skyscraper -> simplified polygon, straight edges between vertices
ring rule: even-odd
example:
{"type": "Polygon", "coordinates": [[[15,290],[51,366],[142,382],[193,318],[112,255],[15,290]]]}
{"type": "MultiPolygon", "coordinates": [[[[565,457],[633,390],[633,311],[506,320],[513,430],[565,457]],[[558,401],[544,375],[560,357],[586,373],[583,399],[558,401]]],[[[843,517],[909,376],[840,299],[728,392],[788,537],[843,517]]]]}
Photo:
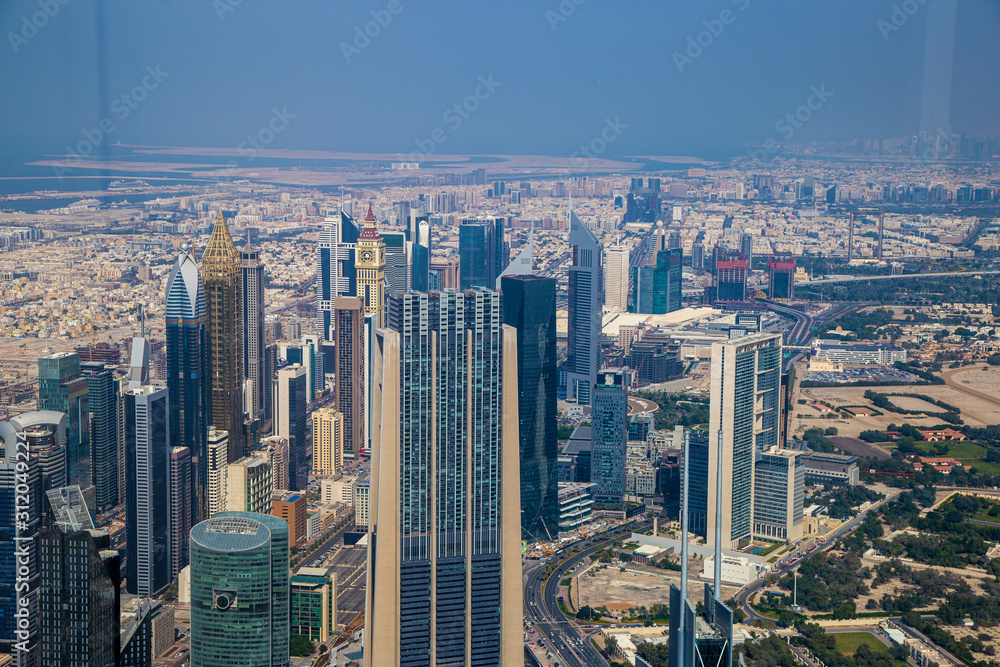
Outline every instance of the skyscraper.
{"type": "Polygon", "coordinates": [[[343,297],[336,300],[334,312],[335,332],[335,370],[336,386],[334,407],[344,418],[344,453],[351,457],[359,457],[364,447],[364,351],[362,343],[363,323],[361,300],[351,297],[343,297]]]}
{"type": "Polygon", "coordinates": [[[168,403],[168,389],[145,385],[128,390],[125,396],[126,406],[125,442],[127,469],[126,532],[127,536],[126,567],[127,591],[132,594],[152,597],[171,583],[169,473],[170,459],[168,403]]]}
{"type": "Polygon", "coordinates": [[[571,210],[569,240],[572,252],[572,264],[568,269],[568,353],[566,365],[567,369],[567,400],[589,405],[591,388],[597,381],[601,351],[602,295],[603,273],[602,262],[602,246],[595,235],[571,210]]]}
{"type": "Polygon", "coordinates": [[[606,281],[605,306],[615,311],[624,312],[628,310],[628,302],[630,278],[629,273],[629,262],[630,254],[628,246],[617,245],[606,248],[606,281]]]}
{"type": "Polygon", "coordinates": [[[657,251],[655,265],[651,266],[639,266],[635,268],[635,295],[633,305],[633,313],[663,314],[681,309],[682,283],[682,252],[680,248],[657,251]]]}
{"type": "Polygon", "coordinates": [[[192,523],[192,483],[193,475],[191,451],[186,447],[173,447],[170,454],[169,480],[171,579],[176,578],[179,572],[188,565],[188,539],[192,523]]]}
{"type": "Polygon", "coordinates": [[[307,427],[306,400],[307,386],[306,369],[298,363],[277,371],[274,434],[288,439],[289,465],[289,490],[304,490],[308,480],[308,454],[306,438],[307,427]]]}
{"type": "Polygon", "coordinates": [[[427,216],[419,216],[414,220],[417,224],[417,233],[412,245],[410,267],[410,279],[409,288],[418,291],[427,291],[429,287],[429,278],[431,247],[430,226],[427,216]]]}
{"type": "Polygon", "coordinates": [[[115,506],[119,500],[118,439],[118,395],[112,366],[107,368],[103,362],[81,362],[81,375],[86,379],[88,386],[88,400],[90,419],[91,468],[97,511],[103,512],[115,506]]]}
{"type": "Polygon", "coordinates": [[[189,525],[206,516],[207,499],[205,493],[207,482],[206,453],[209,404],[208,400],[209,382],[208,338],[205,287],[189,245],[184,243],[167,281],[166,293],[165,328],[167,363],[167,386],[169,393],[171,448],[187,447],[191,454],[192,476],[192,516],[189,525]]]}
{"type": "Polygon", "coordinates": [[[332,340],[333,312],[335,298],[347,296],[354,296],[358,294],[355,244],[360,234],[357,223],[346,213],[342,211],[339,214],[327,217],[321,230],[317,250],[317,270],[316,291],[318,326],[318,333],[326,340],[332,340]]]}
{"type": "Polygon", "coordinates": [[[244,512],[224,512],[196,525],[191,532],[191,664],[201,667],[222,667],[232,665],[281,667],[289,665],[289,530],[287,522],[273,516],[244,512]]]}
{"type": "Polygon", "coordinates": [[[244,411],[253,419],[261,418],[263,411],[263,396],[268,387],[263,371],[264,332],[264,266],[260,258],[260,252],[248,245],[241,249],[241,319],[242,329],[240,338],[243,371],[251,386],[250,404],[244,406],[244,411]]]}
{"type": "Polygon", "coordinates": [[[477,287],[495,288],[497,278],[506,266],[506,259],[504,255],[503,228],[503,218],[463,218],[459,231],[459,244],[460,266],[459,286],[462,290],[477,287]]]}
{"type": "Polygon", "coordinates": [[[749,271],[749,264],[747,260],[738,259],[729,261],[718,261],[716,265],[716,290],[718,301],[742,301],[746,299],[747,285],[747,279],[749,271]]]}
{"type": "Polygon", "coordinates": [[[805,490],[805,466],[804,451],[785,449],[775,446],[759,453],[755,466],[754,491],[754,536],[769,540],[796,541],[803,537],[803,513],[805,490]]]}
{"type": "Polygon", "coordinates": [[[208,362],[209,374],[209,424],[229,433],[229,463],[243,456],[243,429],[241,335],[240,319],[241,299],[241,277],[240,256],[234,244],[221,209],[202,258],[202,272],[206,296],[209,349],[208,362]]]}
{"type": "Polygon", "coordinates": [[[717,515],[721,517],[720,533],[723,548],[736,550],[748,543],[753,534],[753,492],[755,461],[760,453],[778,445],[780,414],[780,383],[782,352],[780,334],[760,333],[729,340],[713,343],[710,389],[711,393],[709,431],[710,448],[722,447],[721,508],[715,507],[719,457],[709,455],[708,488],[709,509],[706,541],[712,545],[715,539],[717,515]]]}
{"type": "Polygon", "coordinates": [[[410,273],[406,234],[402,231],[381,231],[380,235],[385,246],[385,292],[387,296],[398,290],[404,291],[408,289],[410,284],[410,273]]]}
{"type": "Polygon", "coordinates": [[[313,438],[312,469],[313,474],[320,475],[334,475],[342,471],[343,461],[344,429],[344,417],[342,413],[328,408],[321,408],[312,413],[313,438]]]}
{"type": "Polygon", "coordinates": [[[628,420],[627,391],[624,372],[619,371],[603,371],[599,375],[591,397],[591,482],[595,484],[592,497],[599,502],[620,502],[625,492],[625,469],[628,433],[628,420]]]}
{"type": "Polygon", "coordinates": [[[386,265],[385,246],[376,228],[376,221],[370,204],[365,220],[365,224],[356,244],[357,296],[361,299],[365,313],[375,315],[377,328],[385,325],[385,269],[386,265]]]}
{"type": "Polygon", "coordinates": [[[465,292],[397,293],[390,298],[388,327],[375,332],[372,392],[374,442],[371,485],[365,645],[365,666],[430,665],[432,655],[438,664],[519,666],[524,662],[521,635],[517,356],[516,331],[502,324],[500,292],[479,289],[465,292]]]}
{"type": "Polygon", "coordinates": [[[781,300],[789,300],[794,298],[794,292],[796,259],[793,257],[781,259],[769,258],[769,265],[770,274],[769,287],[769,298],[781,300]]]}
{"type": "Polygon", "coordinates": [[[559,518],[557,458],[558,454],[557,413],[556,324],[556,279],[533,276],[506,276],[501,278],[501,288],[503,295],[504,323],[516,330],[517,345],[518,403],[519,427],[521,519],[522,534],[528,540],[557,539],[559,518]]]}
{"type": "Polygon", "coordinates": [[[49,506],[50,526],[39,535],[40,584],[39,589],[39,631],[40,665],[92,665],[96,667],[113,667],[116,663],[119,629],[119,552],[111,549],[108,531],[95,528],[79,487],[73,486],[47,491],[45,503],[49,506]]]}
{"type": "Polygon", "coordinates": [[[229,434],[225,431],[210,427],[207,436],[206,461],[206,516],[210,517],[227,510],[227,497],[229,434]]]}
{"type": "Polygon", "coordinates": [[[37,359],[39,380],[38,407],[40,411],[53,411],[66,413],[66,443],[66,449],[68,484],[78,485],[83,489],[92,485],[90,462],[88,416],[88,381],[80,376],[79,354],[73,352],[61,352],[37,359]]]}
{"type": "Polygon", "coordinates": [[[266,453],[258,452],[250,456],[245,457],[228,466],[226,485],[226,511],[241,511],[265,514],[270,514],[273,491],[273,478],[270,464],[266,453]]]}

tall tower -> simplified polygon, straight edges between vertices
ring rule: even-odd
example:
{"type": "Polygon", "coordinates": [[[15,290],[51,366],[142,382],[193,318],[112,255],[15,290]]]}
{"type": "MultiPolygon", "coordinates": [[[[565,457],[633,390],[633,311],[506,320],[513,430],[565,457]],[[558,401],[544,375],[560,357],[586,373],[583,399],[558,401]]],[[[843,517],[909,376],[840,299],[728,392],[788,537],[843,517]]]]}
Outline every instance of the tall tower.
{"type": "Polygon", "coordinates": [[[289,524],[280,518],[246,512],[223,512],[195,526],[191,532],[191,664],[208,666],[229,664],[283,666],[289,665],[289,524]]]}
{"type": "Polygon", "coordinates": [[[209,348],[209,424],[229,433],[229,463],[243,457],[242,364],[240,338],[241,273],[240,256],[234,244],[221,210],[202,258],[202,271],[206,294],[209,348]]]}
{"type": "Polygon", "coordinates": [[[289,459],[288,475],[289,479],[288,489],[298,491],[306,489],[308,481],[308,452],[306,440],[307,428],[307,377],[306,368],[299,364],[294,364],[278,371],[275,389],[274,434],[287,439],[289,459]]]}
{"type": "Polygon", "coordinates": [[[720,450],[721,456],[709,456],[708,485],[707,542],[713,545],[718,535],[723,548],[735,550],[749,543],[753,530],[755,464],[761,453],[779,445],[779,429],[781,409],[780,384],[782,355],[781,334],[760,333],[712,344],[712,351],[709,435],[710,447],[720,450]]]}
{"type": "Polygon", "coordinates": [[[188,565],[188,539],[192,523],[193,512],[191,506],[193,495],[191,489],[193,476],[190,450],[186,447],[173,447],[170,454],[169,481],[170,509],[170,531],[171,577],[175,578],[183,568],[188,565]]]}
{"type": "Polygon", "coordinates": [[[590,404],[590,392],[597,379],[601,349],[602,297],[603,274],[602,259],[602,245],[594,234],[571,210],[569,240],[572,253],[572,264],[568,269],[568,320],[567,399],[582,404],[590,404]]]}
{"type": "Polygon", "coordinates": [[[41,412],[49,410],[66,413],[66,431],[67,483],[79,485],[84,490],[92,485],[90,463],[88,417],[88,381],[80,376],[79,354],[72,352],[61,352],[38,359],[38,376],[39,380],[38,407],[41,412]]]}
{"type": "Polygon", "coordinates": [[[527,541],[558,538],[559,524],[557,449],[556,279],[528,275],[502,277],[500,281],[503,294],[504,323],[516,329],[519,388],[518,407],[519,421],[522,534],[527,541]]]}
{"type": "Polygon", "coordinates": [[[171,583],[169,496],[169,467],[170,461],[168,403],[168,389],[145,385],[127,390],[126,397],[126,422],[125,427],[127,474],[126,526],[127,540],[126,576],[128,593],[152,597],[171,583]]]}
{"type": "Polygon", "coordinates": [[[249,379],[251,390],[249,404],[244,406],[244,410],[252,418],[261,418],[263,413],[263,396],[267,386],[263,368],[264,340],[264,266],[260,259],[260,251],[248,245],[241,249],[241,330],[242,365],[245,376],[249,379]]]}
{"type": "Polygon", "coordinates": [[[364,433],[364,377],[365,367],[363,342],[363,318],[361,301],[353,297],[336,298],[334,309],[335,347],[335,361],[334,365],[336,381],[334,408],[344,416],[344,452],[358,458],[365,446],[364,433]]]}
{"type": "Polygon", "coordinates": [[[205,287],[189,244],[183,244],[168,280],[166,290],[165,328],[167,363],[167,385],[169,393],[171,448],[185,447],[190,451],[192,471],[192,517],[187,524],[188,528],[200,519],[206,518],[207,499],[205,494],[207,482],[206,455],[209,402],[208,357],[208,336],[205,287]]]}
{"type": "Polygon", "coordinates": [[[620,312],[626,312],[628,308],[630,255],[629,246],[615,245],[606,249],[606,284],[605,305],[610,309],[620,312]]]}
{"type": "Polygon", "coordinates": [[[357,294],[361,298],[365,313],[374,315],[376,319],[376,328],[382,328],[385,324],[385,246],[376,228],[376,221],[370,204],[364,223],[364,227],[356,244],[357,294]]]}
{"type": "Polygon", "coordinates": [[[329,408],[322,408],[312,413],[313,439],[312,473],[316,475],[335,475],[341,472],[343,464],[344,436],[344,414],[329,408]]]}
{"type": "Polygon", "coordinates": [[[389,298],[389,327],[375,331],[373,362],[373,446],[369,531],[369,552],[364,656],[366,667],[413,665],[522,665],[517,354],[516,331],[503,323],[500,292],[480,289],[464,292],[396,293],[389,298]]]}
{"type": "Polygon", "coordinates": [[[334,299],[345,296],[354,296],[358,294],[356,258],[356,243],[360,234],[360,230],[356,222],[346,213],[341,211],[338,215],[327,217],[320,233],[317,249],[316,264],[317,278],[315,282],[315,290],[317,314],[317,331],[323,340],[332,340],[334,299]]]}
{"type": "Polygon", "coordinates": [[[115,506],[119,499],[118,432],[118,395],[116,390],[113,369],[98,361],[87,361],[80,364],[82,375],[88,383],[88,392],[90,420],[91,463],[97,510],[103,512],[115,506]]]}
{"type": "Polygon", "coordinates": [[[598,383],[592,388],[591,469],[591,481],[596,485],[592,493],[596,501],[616,503],[621,501],[625,491],[628,426],[627,390],[624,373],[620,371],[606,371],[599,374],[598,383]]]}

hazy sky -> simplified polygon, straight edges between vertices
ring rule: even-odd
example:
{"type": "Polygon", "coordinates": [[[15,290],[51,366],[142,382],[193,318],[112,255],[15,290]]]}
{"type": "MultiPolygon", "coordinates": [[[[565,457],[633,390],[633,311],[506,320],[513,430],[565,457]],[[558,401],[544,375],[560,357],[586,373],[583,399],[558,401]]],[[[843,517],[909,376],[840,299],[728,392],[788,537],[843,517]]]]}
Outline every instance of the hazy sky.
{"type": "Polygon", "coordinates": [[[108,118],[111,143],[233,147],[271,125],[271,148],[412,153],[419,142],[439,153],[534,153],[567,156],[614,124],[604,155],[659,154],[718,156],[745,142],[789,138],[777,123],[811,101],[808,121],[793,129],[793,141],[903,136],[917,132],[928,117],[945,118],[955,132],[999,134],[1000,4],[997,0],[553,0],[549,1],[403,0],[364,2],[348,0],[5,0],[1,3],[0,110],[7,156],[60,151],[108,118]],[[955,50],[924,58],[927,43],[937,50],[955,50]]]}

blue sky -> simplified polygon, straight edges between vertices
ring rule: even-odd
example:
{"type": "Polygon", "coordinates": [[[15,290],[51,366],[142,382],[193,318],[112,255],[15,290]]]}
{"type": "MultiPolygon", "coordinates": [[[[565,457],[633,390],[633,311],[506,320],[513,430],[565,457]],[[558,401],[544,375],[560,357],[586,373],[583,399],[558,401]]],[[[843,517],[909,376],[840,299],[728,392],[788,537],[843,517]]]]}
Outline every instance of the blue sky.
{"type": "Polygon", "coordinates": [[[672,1],[588,0],[483,2],[479,0],[282,0],[61,0],[6,0],[1,4],[0,109],[8,155],[55,153],[107,118],[114,122],[113,139],[128,144],[234,147],[269,124],[276,109],[293,116],[268,147],[408,154],[439,127],[448,136],[437,152],[569,155],[599,134],[609,118],[627,126],[608,147],[605,155],[666,154],[716,157],[743,143],[777,137],[776,123],[808,101],[814,86],[833,92],[796,131],[795,141],[902,136],[918,132],[926,103],[928,23],[940,31],[939,5],[956,2],[953,65],[949,70],[950,87],[934,95],[955,132],[998,134],[998,104],[1000,3],[993,0],[676,0],[672,1]],[[147,77],[141,102],[128,97],[128,116],[121,119],[124,101],[147,77]],[[385,25],[369,25],[369,43],[356,35],[379,17],[385,25]],[[449,109],[466,103],[459,127],[449,109]],[[691,39],[708,45],[685,53],[691,39]],[[147,66],[166,74],[150,80],[147,66]],[[476,86],[492,75],[491,90],[476,86]],[[37,18],[46,6],[52,16],[37,18]]]}

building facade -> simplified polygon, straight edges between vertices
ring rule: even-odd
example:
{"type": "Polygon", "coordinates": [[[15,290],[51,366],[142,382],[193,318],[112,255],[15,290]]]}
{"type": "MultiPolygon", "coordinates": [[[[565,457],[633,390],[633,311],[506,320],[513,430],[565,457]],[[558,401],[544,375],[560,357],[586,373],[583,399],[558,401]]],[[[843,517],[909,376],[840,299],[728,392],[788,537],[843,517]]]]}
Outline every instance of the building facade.
{"type": "Polygon", "coordinates": [[[360,299],[350,297],[338,298],[334,304],[335,348],[334,361],[336,384],[334,403],[335,409],[343,415],[344,423],[344,454],[350,457],[359,457],[364,447],[364,349],[362,343],[363,324],[362,305],[360,299]]]}
{"type": "Polygon", "coordinates": [[[710,390],[709,452],[707,542],[714,545],[715,532],[718,447],[722,447],[722,546],[726,549],[737,550],[749,542],[753,533],[753,491],[755,462],[760,453],[779,445],[779,430],[782,408],[780,398],[782,347],[781,334],[759,333],[735,339],[713,343],[710,390]]]}
{"type": "Polygon", "coordinates": [[[592,390],[591,411],[591,481],[594,485],[592,493],[597,502],[618,503],[625,493],[628,422],[627,391],[624,372],[603,371],[598,375],[598,382],[592,390]]]}
{"type": "Polygon", "coordinates": [[[386,260],[385,255],[386,248],[376,228],[376,221],[370,204],[364,223],[364,227],[356,244],[357,297],[361,299],[365,313],[375,316],[377,328],[385,325],[385,290],[386,286],[385,273],[386,260]]]}
{"type": "Polygon", "coordinates": [[[93,483],[90,469],[88,383],[86,379],[81,377],[79,355],[74,352],[61,352],[38,359],[38,376],[39,380],[38,401],[39,410],[66,413],[66,452],[68,483],[87,488],[93,483]]]}
{"type": "Polygon", "coordinates": [[[229,445],[229,434],[225,431],[210,427],[207,436],[206,469],[206,516],[210,517],[227,510],[227,502],[228,461],[229,445]]]}
{"type": "Polygon", "coordinates": [[[209,382],[208,424],[229,433],[229,463],[245,455],[243,444],[242,351],[240,320],[242,299],[241,293],[242,279],[239,253],[234,244],[221,209],[202,258],[202,273],[206,295],[209,352],[208,356],[209,382]]]}
{"type": "Polygon", "coordinates": [[[603,283],[602,246],[595,235],[571,210],[569,241],[572,252],[572,264],[568,269],[568,303],[567,400],[590,405],[590,392],[597,379],[601,356],[602,334],[602,287],[603,283]]]}
{"type": "Polygon", "coordinates": [[[118,441],[118,396],[113,369],[98,361],[87,361],[80,364],[81,374],[88,384],[89,423],[91,456],[91,471],[97,512],[103,512],[112,508],[118,503],[120,496],[118,484],[119,478],[118,441]]]}
{"type": "Polygon", "coordinates": [[[276,384],[275,417],[274,434],[288,440],[288,488],[292,490],[303,490],[308,482],[307,412],[306,400],[307,390],[306,369],[298,363],[278,371],[276,384]]]}
{"type": "Polygon", "coordinates": [[[316,261],[317,278],[316,283],[317,329],[323,340],[333,340],[333,314],[335,300],[341,297],[354,296],[358,294],[355,244],[361,231],[355,221],[346,213],[342,211],[337,214],[326,218],[319,237],[316,261]]]}
{"type": "Polygon", "coordinates": [[[241,665],[265,667],[286,667],[289,663],[289,541],[287,523],[275,517],[244,512],[225,512],[195,526],[191,532],[191,664],[206,667],[241,665]]]}
{"type": "Polygon", "coordinates": [[[256,453],[228,465],[226,485],[226,511],[241,511],[262,514],[270,514],[273,492],[273,478],[270,464],[265,454],[256,453]]]}
{"type": "Polygon", "coordinates": [[[312,474],[317,475],[336,475],[342,470],[343,464],[345,424],[344,414],[329,408],[322,408],[313,412],[312,417],[313,446],[312,457],[312,474]]]}
{"type": "Polygon", "coordinates": [[[799,540],[803,534],[803,513],[805,489],[805,466],[804,453],[798,450],[784,449],[775,446],[760,453],[755,465],[754,496],[754,536],[763,539],[786,542],[799,540]]]}
{"type": "Polygon", "coordinates": [[[264,281],[265,273],[259,250],[248,246],[240,250],[241,284],[241,346],[242,368],[251,388],[244,410],[252,419],[260,419],[263,413],[263,395],[270,388],[263,369],[264,339],[264,281]]]}
{"type": "Polygon", "coordinates": [[[606,280],[605,289],[605,306],[613,311],[625,312],[629,309],[628,305],[630,288],[630,247],[623,245],[617,245],[606,248],[605,261],[606,280]]]}
{"type": "Polygon", "coordinates": [[[522,666],[520,518],[518,446],[516,333],[503,324],[500,292],[479,289],[465,292],[397,293],[390,298],[388,328],[376,331],[373,361],[373,452],[366,603],[365,665],[369,667],[445,664],[522,666]]]}
{"type": "Polygon", "coordinates": [[[170,454],[168,390],[147,385],[131,389],[125,395],[126,406],[125,443],[127,471],[126,533],[127,537],[126,560],[127,591],[134,595],[153,596],[171,584],[170,525],[170,495],[169,482],[170,454]]]}
{"type": "Polygon", "coordinates": [[[557,388],[556,345],[556,279],[532,276],[503,276],[501,280],[505,324],[516,329],[519,390],[518,405],[521,486],[522,534],[528,540],[551,539],[557,537],[559,520],[558,481],[556,465],[558,453],[558,435],[556,421],[557,388]]]}
{"type": "Polygon", "coordinates": [[[186,447],[173,447],[170,453],[169,482],[170,508],[170,534],[171,578],[176,578],[181,570],[188,565],[188,538],[192,524],[192,489],[193,471],[191,451],[186,447]]]}
{"type": "Polygon", "coordinates": [[[191,524],[207,517],[206,491],[207,479],[206,457],[208,418],[208,354],[207,315],[204,283],[189,245],[184,243],[168,279],[166,291],[165,329],[167,362],[167,385],[170,397],[170,433],[173,447],[187,447],[191,453],[192,475],[192,513],[191,524]]]}

